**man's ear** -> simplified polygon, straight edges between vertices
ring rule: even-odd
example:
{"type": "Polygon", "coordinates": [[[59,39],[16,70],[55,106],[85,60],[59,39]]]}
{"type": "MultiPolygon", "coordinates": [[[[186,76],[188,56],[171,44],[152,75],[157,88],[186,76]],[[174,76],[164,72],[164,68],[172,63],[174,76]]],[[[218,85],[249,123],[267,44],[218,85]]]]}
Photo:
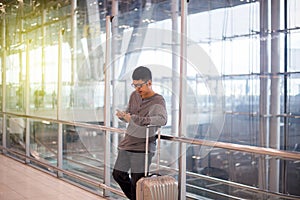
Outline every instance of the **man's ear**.
{"type": "Polygon", "coordinates": [[[152,84],[152,80],[148,80],[148,85],[151,86],[152,84]]]}

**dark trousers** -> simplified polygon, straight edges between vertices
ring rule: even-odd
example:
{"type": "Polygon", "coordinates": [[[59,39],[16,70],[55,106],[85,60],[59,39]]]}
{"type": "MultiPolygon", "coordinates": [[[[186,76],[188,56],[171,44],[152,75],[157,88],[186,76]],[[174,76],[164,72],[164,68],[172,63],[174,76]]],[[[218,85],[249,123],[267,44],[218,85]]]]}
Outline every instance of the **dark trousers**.
{"type": "MultiPolygon", "coordinates": [[[[118,155],[112,174],[114,179],[120,186],[125,195],[131,200],[136,200],[136,184],[139,179],[143,177],[144,177],[145,165],[145,153],[143,152],[133,152],[121,150],[120,149],[118,155]],[[130,172],[130,177],[129,174],[129,170],[130,172]]],[[[148,157],[148,171],[153,156],[154,154],[149,152],[148,157]]]]}

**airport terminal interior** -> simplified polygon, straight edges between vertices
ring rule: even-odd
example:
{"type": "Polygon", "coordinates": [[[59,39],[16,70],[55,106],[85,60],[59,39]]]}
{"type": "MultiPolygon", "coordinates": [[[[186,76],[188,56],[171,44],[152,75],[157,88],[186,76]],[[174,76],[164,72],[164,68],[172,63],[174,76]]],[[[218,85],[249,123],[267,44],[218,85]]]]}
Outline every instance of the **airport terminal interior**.
{"type": "MultiPolygon", "coordinates": [[[[45,183],[44,178],[53,184],[43,184],[43,191],[61,191],[78,190],[87,199],[127,199],[111,174],[118,151],[117,147],[126,132],[126,124],[116,117],[116,109],[125,110],[131,93],[134,89],[131,85],[131,75],[136,66],[148,66],[152,72],[153,90],[165,97],[169,121],[161,129],[161,142],[149,170],[174,177],[178,184],[178,199],[281,199],[300,199],[300,0],[0,0],[0,61],[1,65],[0,88],[0,173],[0,199],[35,199],[30,195],[41,190],[27,189],[45,183]],[[25,177],[20,183],[25,187],[15,185],[13,181],[25,177]]],[[[77,199],[74,195],[42,193],[45,199],[77,199]]]]}

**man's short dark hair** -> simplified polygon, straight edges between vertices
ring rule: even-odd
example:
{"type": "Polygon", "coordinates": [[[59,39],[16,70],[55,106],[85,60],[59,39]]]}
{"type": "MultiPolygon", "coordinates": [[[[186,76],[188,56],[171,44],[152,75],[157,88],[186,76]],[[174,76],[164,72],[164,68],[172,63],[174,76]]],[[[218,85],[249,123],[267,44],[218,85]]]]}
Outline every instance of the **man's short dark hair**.
{"type": "Polygon", "coordinates": [[[152,80],[152,74],[149,68],[142,66],[138,66],[140,67],[137,67],[134,71],[132,75],[132,79],[135,80],[141,80],[145,81],[152,80]]]}

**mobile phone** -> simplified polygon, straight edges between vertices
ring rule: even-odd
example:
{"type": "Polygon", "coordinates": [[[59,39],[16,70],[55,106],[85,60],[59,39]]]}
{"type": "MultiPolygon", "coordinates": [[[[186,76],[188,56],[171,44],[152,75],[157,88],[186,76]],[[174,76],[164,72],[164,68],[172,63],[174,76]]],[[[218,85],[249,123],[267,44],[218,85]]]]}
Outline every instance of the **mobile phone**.
{"type": "MultiPolygon", "coordinates": [[[[119,113],[123,113],[123,111],[121,111],[118,109],[115,110],[119,113]]],[[[117,117],[121,120],[124,120],[124,118],[122,117],[117,117]]]]}

